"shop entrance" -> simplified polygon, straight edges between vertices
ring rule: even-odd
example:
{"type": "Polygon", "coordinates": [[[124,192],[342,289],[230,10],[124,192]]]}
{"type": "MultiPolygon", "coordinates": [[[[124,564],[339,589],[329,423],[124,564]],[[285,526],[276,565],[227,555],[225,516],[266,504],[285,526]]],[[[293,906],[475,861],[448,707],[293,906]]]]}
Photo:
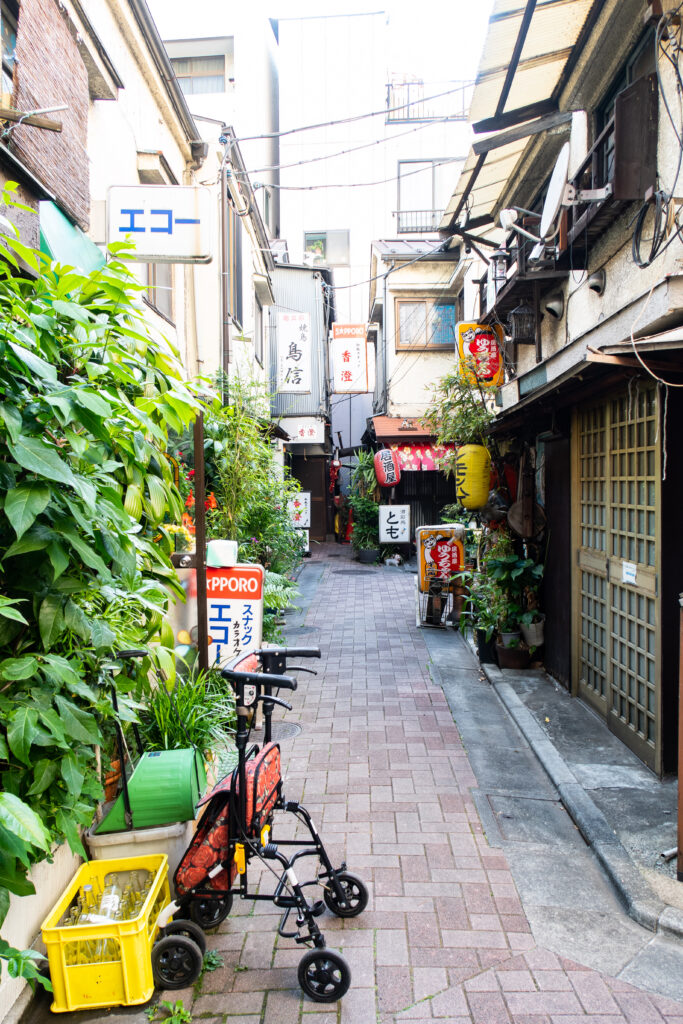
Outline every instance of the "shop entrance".
{"type": "Polygon", "coordinates": [[[574,576],[573,633],[576,643],[572,689],[606,719],[608,725],[652,770],[661,771],[661,703],[658,593],[660,448],[657,427],[657,401],[654,387],[640,385],[597,404],[576,409],[573,420],[573,546],[577,554],[574,576]]]}

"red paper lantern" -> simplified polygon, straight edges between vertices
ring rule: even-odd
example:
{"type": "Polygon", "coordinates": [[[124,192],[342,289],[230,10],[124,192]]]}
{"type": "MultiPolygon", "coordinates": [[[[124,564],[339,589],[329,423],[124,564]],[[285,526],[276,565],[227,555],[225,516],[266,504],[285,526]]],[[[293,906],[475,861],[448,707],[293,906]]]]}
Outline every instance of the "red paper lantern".
{"type": "Polygon", "coordinates": [[[398,484],[401,478],[401,473],[398,453],[389,449],[382,449],[374,455],[374,465],[376,477],[378,482],[381,487],[392,487],[398,484]]]}

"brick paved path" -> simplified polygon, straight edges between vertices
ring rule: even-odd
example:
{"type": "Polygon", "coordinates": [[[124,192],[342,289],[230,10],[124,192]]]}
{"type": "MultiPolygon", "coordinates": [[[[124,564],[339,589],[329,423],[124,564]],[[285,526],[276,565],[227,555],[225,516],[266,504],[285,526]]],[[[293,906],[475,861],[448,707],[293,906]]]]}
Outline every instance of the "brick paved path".
{"type": "Polygon", "coordinates": [[[194,998],[193,1017],[229,1024],[420,1024],[437,1020],[444,1024],[683,1024],[683,1005],[652,995],[536,947],[504,855],[489,848],[469,790],[477,785],[442,692],[430,680],[423,636],[414,626],[413,577],[398,571],[374,569],[367,573],[347,560],[325,561],[323,577],[296,643],[319,643],[324,653],[318,677],[302,676],[287,722],[300,721],[304,731],[293,741],[283,742],[287,796],[303,800],[315,816],[331,849],[370,884],[370,905],[362,916],[344,922],[326,913],[319,921],[329,945],[344,952],[353,972],[352,988],[341,1002],[330,1007],[304,1000],[296,984],[296,966],[304,950],[278,937],[272,905],[237,901],[232,914],[208,944],[223,951],[225,967],[204,977],[202,992],[194,998]]]}

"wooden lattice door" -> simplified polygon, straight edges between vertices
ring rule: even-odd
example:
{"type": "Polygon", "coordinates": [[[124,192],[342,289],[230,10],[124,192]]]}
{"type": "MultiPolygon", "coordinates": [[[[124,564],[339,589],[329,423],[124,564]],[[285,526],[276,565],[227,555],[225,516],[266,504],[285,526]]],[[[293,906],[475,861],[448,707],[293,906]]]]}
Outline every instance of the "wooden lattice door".
{"type": "Polygon", "coordinates": [[[574,416],[574,531],[576,554],[574,621],[575,627],[574,690],[606,719],[608,726],[652,768],[659,770],[661,756],[660,741],[657,573],[659,545],[659,463],[658,410],[655,388],[641,387],[618,393],[602,403],[579,409],[574,416]]]}

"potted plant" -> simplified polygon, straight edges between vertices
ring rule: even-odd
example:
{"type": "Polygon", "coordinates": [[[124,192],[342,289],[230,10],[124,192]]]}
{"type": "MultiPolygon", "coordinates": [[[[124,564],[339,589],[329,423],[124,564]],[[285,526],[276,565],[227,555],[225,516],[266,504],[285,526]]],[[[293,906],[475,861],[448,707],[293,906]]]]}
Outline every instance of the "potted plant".
{"type": "Polygon", "coordinates": [[[349,498],[349,503],[353,510],[353,531],[351,537],[352,545],[358,556],[359,561],[366,563],[373,563],[379,559],[379,506],[371,498],[362,496],[358,494],[352,494],[349,498]]]}
{"type": "Polygon", "coordinates": [[[460,630],[464,634],[469,626],[473,627],[479,661],[483,664],[495,664],[493,640],[498,624],[500,612],[500,599],[491,581],[485,574],[467,570],[458,574],[466,591],[463,612],[460,618],[460,630]]]}

